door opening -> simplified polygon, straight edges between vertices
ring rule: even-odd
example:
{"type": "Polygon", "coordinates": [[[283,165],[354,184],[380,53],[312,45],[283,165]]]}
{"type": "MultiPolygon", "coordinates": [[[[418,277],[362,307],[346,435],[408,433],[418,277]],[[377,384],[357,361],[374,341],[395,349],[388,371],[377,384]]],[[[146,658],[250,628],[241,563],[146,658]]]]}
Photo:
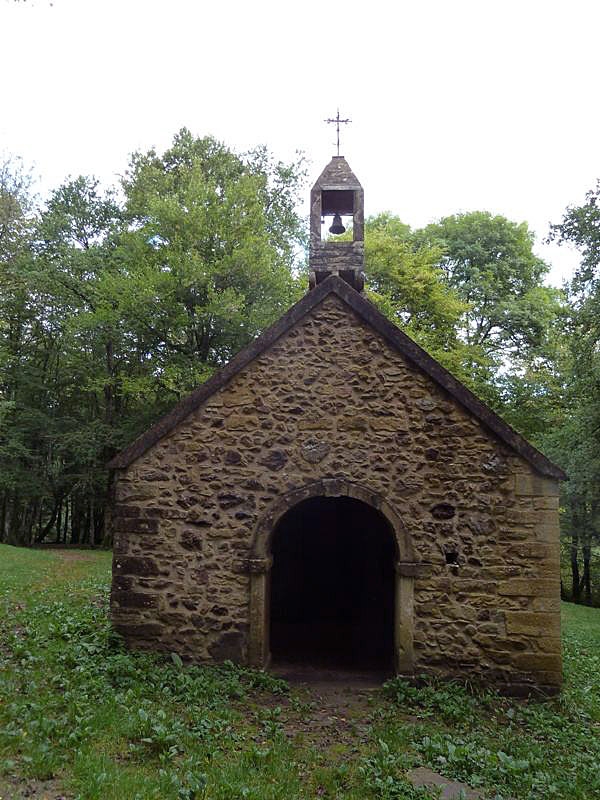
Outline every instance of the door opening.
{"type": "Polygon", "coordinates": [[[347,497],[319,497],[303,500],[288,511],[279,522],[272,538],[271,602],[270,607],[271,653],[275,663],[310,665],[315,667],[385,671],[393,669],[394,627],[394,567],[397,560],[395,541],[391,527],[383,514],[362,501],[347,497]]]}

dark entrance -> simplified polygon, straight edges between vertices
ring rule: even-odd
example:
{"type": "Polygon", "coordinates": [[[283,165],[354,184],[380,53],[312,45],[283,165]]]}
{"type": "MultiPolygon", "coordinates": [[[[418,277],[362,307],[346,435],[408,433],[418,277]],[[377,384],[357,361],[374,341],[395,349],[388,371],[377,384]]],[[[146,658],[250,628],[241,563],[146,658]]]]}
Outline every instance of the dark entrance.
{"type": "Polygon", "coordinates": [[[392,670],[393,664],[394,565],[397,559],[393,531],[384,516],[366,503],[346,497],[316,497],[305,500],[287,512],[278,524],[272,539],[273,565],[271,575],[271,653],[275,663],[296,663],[327,668],[392,670]]]}

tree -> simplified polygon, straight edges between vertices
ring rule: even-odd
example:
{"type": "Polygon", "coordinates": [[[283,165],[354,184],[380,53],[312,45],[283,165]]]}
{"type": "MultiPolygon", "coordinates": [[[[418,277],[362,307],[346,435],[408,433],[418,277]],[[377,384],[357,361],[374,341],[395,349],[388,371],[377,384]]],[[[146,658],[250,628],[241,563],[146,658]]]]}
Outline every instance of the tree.
{"type": "MultiPolygon", "coordinates": [[[[0,417],[6,424],[6,436],[0,436],[0,491],[4,509],[0,537],[10,530],[14,540],[26,544],[52,535],[76,542],[100,542],[107,485],[106,461],[285,310],[301,290],[297,277],[302,253],[302,224],[294,208],[304,173],[301,160],[289,166],[275,161],[263,147],[241,157],[211,138],[198,139],[182,130],[166,153],[134,154],[120,200],[114,191],[102,191],[96,179],[79,177],[56,189],[38,218],[29,220],[18,267],[12,263],[0,273],[0,302],[10,311],[0,329],[0,382],[0,417]]],[[[17,241],[18,213],[6,225],[12,240],[17,241]]]]}
{"type": "Polygon", "coordinates": [[[415,233],[416,242],[425,242],[440,248],[442,255],[439,265],[444,271],[448,284],[467,306],[459,324],[459,335],[472,353],[471,382],[479,394],[497,409],[505,408],[511,378],[518,380],[536,364],[536,359],[547,360],[551,346],[548,336],[556,319],[562,312],[561,292],[542,284],[549,267],[533,251],[534,238],[526,223],[517,224],[501,216],[493,216],[487,212],[478,211],[446,217],[415,233]]]}
{"type": "Polygon", "coordinates": [[[455,291],[447,285],[444,274],[438,265],[442,255],[440,248],[426,244],[415,246],[412,231],[399,218],[390,214],[380,214],[365,221],[365,270],[367,282],[367,294],[379,309],[456,374],[462,375],[463,347],[457,336],[458,321],[467,308],[460,300],[455,291]]]}
{"type": "Polygon", "coordinates": [[[22,519],[14,513],[22,493],[26,493],[31,486],[31,479],[27,466],[30,455],[28,437],[24,425],[14,425],[15,410],[18,403],[18,388],[27,362],[31,315],[26,286],[22,276],[22,268],[29,255],[34,209],[34,199],[31,192],[31,178],[19,159],[7,159],[0,166],[0,461],[4,466],[0,471],[0,536],[10,527],[13,537],[18,538],[22,519]]]}
{"type": "Polygon", "coordinates": [[[586,194],[584,203],[579,206],[571,206],[567,208],[561,222],[550,226],[549,241],[555,241],[559,244],[570,244],[578,248],[581,254],[581,261],[572,287],[576,290],[589,290],[596,289],[600,277],[598,270],[600,263],[600,178],[593,189],[589,190],[586,194]]]}
{"type": "Polygon", "coordinates": [[[420,230],[413,231],[396,217],[386,214],[367,220],[365,228],[365,255],[368,292],[376,304],[457,376],[527,436],[546,429],[538,409],[522,402],[535,383],[537,399],[549,405],[557,378],[554,365],[560,343],[553,333],[562,314],[564,301],[561,292],[541,284],[548,267],[532,252],[533,238],[524,223],[520,225],[484,212],[475,212],[445,218],[420,230]]]}
{"type": "Polygon", "coordinates": [[[565,377],[567,400],[563,424],[547,436],[570,479],[563,487],[563,500],[565,507],[565,532],[570,537],[571,598],[578,602],[582,595],[589,604],[593,599],[593,584],[592,565],[594,545],[600,543],[600,210],[597,203],[600,198],[600,181],[587,193],[584,204],[567,208],[561,222],[552,226],[549,238],[561,244],[572,244],[582,252],[580,265],[569,287],[572,315],[569,339],[570,367],[565,377]],[[580,558],[584,567],[580,571],[580,558]]]}
{"type": "Polygon", "coordinates": [[[304,239],[301,222],[295,210],[303,177],[302,161],[292,166],[273,162],[264,147],[241,158],[211,138],[195,139],[185,129],[176,136],[172,147],[160,158],[154,151],[134,155],[124,186],[126,197],[125,213],[130,227],[121,242],[122,261],[128,265],[122,276],[122,301],[131,300],[128,310],[151,338],[153,347],[170,370],[162,376],[174,393],[186,391],[225,361],[288,308],[301,290],[293,275],[304,239]]]}

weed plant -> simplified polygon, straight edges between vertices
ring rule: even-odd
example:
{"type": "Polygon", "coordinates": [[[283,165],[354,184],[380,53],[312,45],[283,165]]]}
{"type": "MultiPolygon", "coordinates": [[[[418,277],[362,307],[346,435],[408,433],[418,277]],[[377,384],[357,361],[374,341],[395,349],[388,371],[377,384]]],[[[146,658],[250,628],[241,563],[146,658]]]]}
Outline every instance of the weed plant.
{"type": "Polygon", "coordinates": [[[565,605],[564,614],[565,691],[558,699],[513,701],[460,684],[423,680],[417,688],[397,678],[387,683],[362,716],[362,735],[353,728],[343,737],[333,724],[330,738],[311,735],[318,702],[269,674],[227,664],[217,667],[185,666],[177,655],[128,652],[110,627],[107,610],[110,555],[87,552],[85,559],[66,561],[60,554],[0,547],[0,775],[40,780],[59,779],[68,797],[83,800],[307,800],[432,800],[435,792],[411,785],[407,775],[414,766],[427,766],[449,778],[463,781],[497,800],[593,800],[600,797],[600,611],[565,605]]]}

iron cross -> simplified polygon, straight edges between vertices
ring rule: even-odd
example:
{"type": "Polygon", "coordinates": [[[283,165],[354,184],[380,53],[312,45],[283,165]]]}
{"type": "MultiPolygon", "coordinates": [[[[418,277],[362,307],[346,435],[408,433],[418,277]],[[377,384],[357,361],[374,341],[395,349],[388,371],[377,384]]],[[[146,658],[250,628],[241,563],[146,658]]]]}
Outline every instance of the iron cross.
{"type": "Polygon", "coordinates": [[[337,154],[339,157],[340,139],[340,124],[350,123],[352,119],[340,119],[339,108],[338,109],[336,118],[329,118],[323,121],[329,124],[336,123],[337,141],[337,154]]]}

